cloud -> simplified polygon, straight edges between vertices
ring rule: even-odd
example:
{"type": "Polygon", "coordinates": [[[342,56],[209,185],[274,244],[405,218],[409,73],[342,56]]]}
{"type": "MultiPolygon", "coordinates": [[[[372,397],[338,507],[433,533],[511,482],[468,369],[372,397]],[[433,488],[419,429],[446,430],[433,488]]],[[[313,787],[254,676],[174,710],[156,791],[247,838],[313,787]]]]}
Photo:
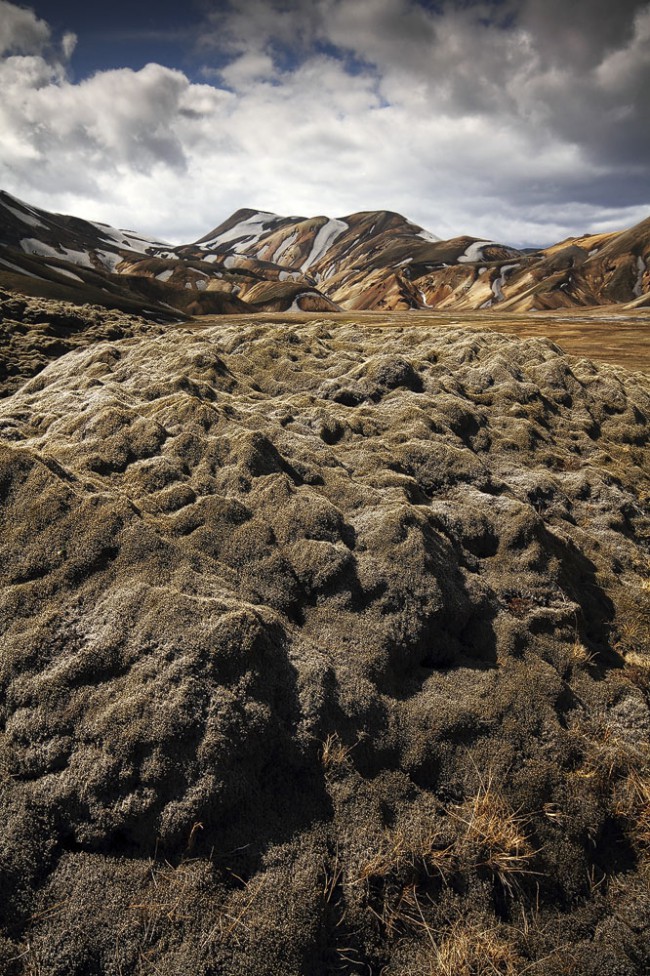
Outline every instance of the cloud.
{"type": "Polygon", "coordinates": [[[11,53],[40,53],[50,41],[51,33],[48,24],[36,16],[32,10],[24,9],[4,0],[0,0],[0,55],[11,53]]]}
{"type": "Polygon", "coordinates": [[[182,71],[156,64],[102,72],[73,84],[66,70],[75,39],[54,42],[49,27],[31,12],[2,1],[4,58],[0,60],[0,131],[0,185],[42,206],[74,212],[179,240],[196,239],[240,205],[286,213],[342,215],[358,209],[394,208],[443,236],[468,233],[519,243],[545,242],[587,229],[627,225],[648,216],[650,192],[646,91],[650,90],[650,3],[596,0],[514,0],[428,3],[423,0],[244,0],[208,13],[194,47],[206,84],[192,83],[182,71]]]}
{"type": "Polygon", "coordinates": [[[545,60],[565,66],[571,65],[577,73],[597,67],[609,52],[625,48],[634,34],[636,16],[648,6],[643,0],[618,0],[615,4],[608,0],[556,0],[523,0],[519,12],[519,23],[528,34],[536,39],[536,46],[545,60]]]}
{"type": "Polygon", "coordinates": [[[14,149],[21,158],[35,156],[40,166],[30,174],[36,183],[58,159],[65,157],[70,163],[69,182],[73,185],[79,170],[97,167],[98,171],[126,168],[145,172],[158,163],[183,171],[186,161],[179,133],[169,126],[169,118],[180,117],[190,84],[182,73],[151,64],[136,72],[126,69],[100,73],[79,84],[70,84],[59,66],[52,67],[34,55],[7,58],[0,66],[0,85],[5,95],[0,111],[1,129],[13,135],[14,149]]]}
{"type": "Polygon", "coordinates": [[[61,44],[61,49],[64,62],[68,62],[72,56],[76,47],[78,39],[76,35],[72,32],[66,32],[63,36],[61,44]]]}

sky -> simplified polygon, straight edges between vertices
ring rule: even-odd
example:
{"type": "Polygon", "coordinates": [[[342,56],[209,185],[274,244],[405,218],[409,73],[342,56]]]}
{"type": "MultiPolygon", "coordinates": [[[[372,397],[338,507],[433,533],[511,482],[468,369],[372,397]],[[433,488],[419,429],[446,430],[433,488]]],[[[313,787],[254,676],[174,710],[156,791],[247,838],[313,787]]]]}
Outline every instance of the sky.
{"type": "Polygon", "coordinates": [[[109,223],[175,243],[195,241],[242,206],[289,215],[336,217],[363,210],[395,210],[443,238],[466,234],[521,246],[543,245],[585,232],[621,229],[650,215],[650,0],[295,0],[110,0],[35,0],[27,5],[0,0],[0,187],[35,206],[109,223]]]}

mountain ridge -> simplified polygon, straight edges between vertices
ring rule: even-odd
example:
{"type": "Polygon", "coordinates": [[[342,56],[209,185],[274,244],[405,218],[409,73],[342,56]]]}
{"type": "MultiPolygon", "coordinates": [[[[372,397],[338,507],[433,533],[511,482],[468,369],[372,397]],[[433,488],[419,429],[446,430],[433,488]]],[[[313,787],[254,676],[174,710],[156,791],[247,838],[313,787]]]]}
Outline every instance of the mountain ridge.
{"type": "Polygon", "coordinates": [[[209,314],[237,311],[303,311],[441,309],[553,310],[610,305],[650,308],[650,218],[622,231],[577,236],[535,251],[468,235],[444,240],[395,211],[360,211],[340,217],[284,215],[242,207],[193,243],[173,244],[75,216],[48,213],[0,190],[0,285],[52,297],[91,301],[154,317],[209,314]]]}

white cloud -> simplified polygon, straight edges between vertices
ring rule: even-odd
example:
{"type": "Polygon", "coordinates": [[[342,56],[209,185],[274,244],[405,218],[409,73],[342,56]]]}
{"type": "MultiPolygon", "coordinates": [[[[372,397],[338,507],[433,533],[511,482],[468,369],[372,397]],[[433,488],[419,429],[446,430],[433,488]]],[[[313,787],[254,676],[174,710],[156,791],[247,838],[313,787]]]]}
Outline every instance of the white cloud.
{"type": "Polygon", "coordinates": [[[273,60],[269,55],[260,51],[252,50],[238,56],[220,72],[215,72],[216,76],[222,78],[226,85],[237,90],[245,89],[254,82],[271,80],[276,77],[276,71],[273,60]]]}
{"type": "Polygon", "coordinates": [[[72,32],[66,32],[63,36],[61,44],[61,48],[64,61],[68,62],[76,49],[78,39],[76,34],[72,32]]]}
{"type": "Polygon", "coordinates": [[[73,36],[54,47],[48,27],[27,12],[0,0],[2,7],[17,10],[9,55],[0,61],[0,185],[34,203],[177,240],[197,239],[241,205],[288,213],[343,215],[357,209],[396,209],[442,236],[470,233],[519,243],[549,241],[592,227],[624,226],[646,217],[650,201],[645,113],[650,5],[621,0],[628,20],[617,28],[572,30],[587,13],[587,0],[567,6],[567,35],[558,30],[564,0],[513,0],[499,7],[500,16],[517,15],[513,22],[490,26],[497,8],[490,4],[448,3],[444,15],[436,16],[413,0],[317,0],[311,3],[242,0],[229,18],[223,12],[200,34],[207,84],[192,83],[182,72],[158,65],[101,72],[76,84],[66,74],[66,61],[74,47],[73,36]],[[558,58],[552,35],[562,35],[558,58]]]}

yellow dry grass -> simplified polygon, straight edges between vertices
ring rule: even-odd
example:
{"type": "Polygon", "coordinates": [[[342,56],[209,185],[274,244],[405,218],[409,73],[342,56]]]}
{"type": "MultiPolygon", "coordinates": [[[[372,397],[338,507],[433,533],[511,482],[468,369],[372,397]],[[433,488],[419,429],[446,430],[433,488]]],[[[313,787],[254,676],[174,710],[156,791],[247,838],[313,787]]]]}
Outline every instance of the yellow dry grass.
{"type": "Polygon", "coordinates": [[[650,849],[650,773],[647,769],[641,770],[634,768],[627,775],[617,788],[613,812],[627,824],[627,834],[635,845],[647,853],[650,849]]]}
{"type": "Polygon", "coordinates": [[[428,876],[434,872],[445,877],[453,868],[455,861],[453,846],[441,844],[439,835],[435,828],[428,830],[424,828],[415,834],[408,834],[403,830],[387,833],[378,851],[362,864],[357,881],[365,881],[371,878],[384,878],[392,874],[397,875],[407,868],[422,871],[428,876]]]}
{"type": "Polygon", "coordinates": [[[433,964],[426,976],[487,976],[515,976],[521,972],[522,960],[512,942],[505,939],[496,927],[484,927],[458,922],[451,928],[439,947],[435,947],[433,964]]]}
{"type": "Polygon", "coordinates": [[[323,765],[326,769],[338,767],[343,765],[353,746],[348,746],[343,743],[337,733],[333,733],[328,735],[322,745],[321,756],[323,765]]]}
{"type": "Polygon", "coordinates": [[[569,662],[572,666],[577,667],[585,666],[589,664],[595,659],[596,655],[588,650],[581,641],[577,640],[571,645],[569,652],[569,662]]]}
{"type": "Polygon", "coordinates": [[[420,899],[428,903],[428,895],[423,894],[432,880],[445,881],[456,869],[457,859],[453,845],[445,844],[435,826],[430,828],[424,825],[408,833],[403,829],[387,832],[377,850],[361,861],[351,884],[353,886],[363,884],[366,889],[368,910],[376,917],[389,938],[398,933],[419,932],[425,924],[420,899]],[[374,887],[375,893],[373,898],[370,893],[374,887]]]}
{"type": "Polygon", "coordinates": [[[531,848],[525,830],[527,820],[513,811],[501,793],[495,788],[492,777],[488,776],[487,781],[481,782],[478,793],[452,812],[452,816],[465,828],[459,843],[459,853],[463,860],[469,861],[474,867],[487,869],[510,891],[516,884],[519,875],[531,873],[530,863],[535,853],[531,848]]]}

